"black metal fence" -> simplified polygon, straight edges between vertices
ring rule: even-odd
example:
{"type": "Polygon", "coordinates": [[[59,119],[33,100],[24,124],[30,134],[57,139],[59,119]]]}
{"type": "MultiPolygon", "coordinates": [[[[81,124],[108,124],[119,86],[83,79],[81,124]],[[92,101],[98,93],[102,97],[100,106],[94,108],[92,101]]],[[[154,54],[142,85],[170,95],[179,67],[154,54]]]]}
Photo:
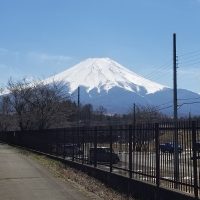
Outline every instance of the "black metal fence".
{"type": "Polygon", "coordinates": [[[199,194],[200,184],[200,123],[187,121],[186,122],[170,123],[142,124],[134,126],[130,125],[126,126],[94,127],[82,127],[59,129],[53,129],[38,131],[23,131],[1,132],[0,139],[7,142],[53,155],[85,165],[91,165],[98,168],[130,178],[151,183],[159,187],[171,188],[191,194],[198,198],[199,194]],[[178,134],[178,141],[175,141],[175,134],[178,134]]]}

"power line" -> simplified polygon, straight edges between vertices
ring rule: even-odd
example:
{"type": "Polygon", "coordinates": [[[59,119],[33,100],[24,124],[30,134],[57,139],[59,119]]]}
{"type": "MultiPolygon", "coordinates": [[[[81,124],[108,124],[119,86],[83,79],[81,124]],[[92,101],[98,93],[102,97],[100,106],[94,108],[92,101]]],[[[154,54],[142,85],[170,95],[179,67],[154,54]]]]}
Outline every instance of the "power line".
{"type": "Polygon", "coordinates": [[[183,59],[181,59],[181,62],[186,63],[192,63],[200,61],[200,57],[194,57],[196,58],[183,59]]]}
{"type": "Polygon", "coordinates": [[[183,65],[191,65],[189,66],[194,65],[196,65],[200,63],[200,50],[196,51],[194,51],[190,53],[186,54],[183,54],[178,57],[181,57],[181,64],[183,68],[183,65]]]}
{"type": "Polygon", "coordinates": [[[197,102],[189,102],[183,103],[179,105],[179,108],[183,106],[183,105],[187,105],[200,104],[200,101],[195,101],[197,102]]]}
{"type": "Polygon", "coordinates": [[[172,105],[168,106],[158,109],[155,109],[155,111],[147,112],[150,114],[154,114],[156,110],[157,113],[158,112],[162,110],[169,109],[167,108],[172,108],[174,106],[172,105]]]}
{"type": "Polygon", "coordinates": [[[186,52],[188,53],[179,54],[180,57],[187,57],[191,55],[195,55],[198,54],[196,55],[200,54],[200,50],[194,50],[196,51],[186,52]]]}
{"type": "Polygon", "coordinates": [[[198,57],[200,56],[200,53],[196,53],[198,54],[194,54],[189,56],[180,56],[181,59],[186,60],[193,58],[198,57]]]}
{"type": "Polygon", "coordinates": [[[177,99],[181,101],[184,100],[189,100],[200,99],[200,97],[196,97],[194,98],[187,98],[177,99]]]}
{"type": "Polygon", "coordinates": [[[168,101],[168,102],[155,106],[155,108],[159,108],[160,107],[168,104],[172,104],[172,101],[168,101]]]}
{"type": "Polygon", "coordinates": [[[142,76],[148,79],[153,77],[159,72],[163,73],[162,72],[162,71],[167,70],[171,68],[171,64],[168,63],[166,64],[156,68],[151,72],[145,75],[142,76]]]}
{"type": "MultiPolygon", "coordinates": [[[[200,60],[197,62],[186,63],[186,64],[191,66],[195,65],[200,64],[200,60]]],[[[186,65],[185,67],[187,67],[186,65]]],[[[184,66],[183,65],[183,67],[184,67],[184,66]]]]}
{"type": "Polygon", "coordinates": [[[168,73],[172,73],[172,71],[171,66],[167,67],[166,67],[164,71],[164,69],[161,71],[157,71],[156,73],[156,71],[150,75],[149,76],[145,76],[146,79],[154,79],[159,80],[160,78],[164,78],[160,75],[165,75],[165,77],[167,73],[170,74],[168,73]]]}
{"type": "Polygon", "coordinates": [[[170,106],[166,106],[168,107],[161,108],[156,111],[158,111],[166,109],[171,108],[174,106],[172,105],[170,106]]]}

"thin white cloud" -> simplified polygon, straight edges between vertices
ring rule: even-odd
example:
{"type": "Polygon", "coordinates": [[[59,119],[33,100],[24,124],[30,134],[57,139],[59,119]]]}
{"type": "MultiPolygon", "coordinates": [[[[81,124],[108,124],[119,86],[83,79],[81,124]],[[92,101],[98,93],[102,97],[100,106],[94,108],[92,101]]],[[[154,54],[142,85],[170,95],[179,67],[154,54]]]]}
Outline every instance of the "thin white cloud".
{"type": "Polygon", "coordinates": [[[1,48],[0,46],[0,56],[13,56],[11,57],[15,56],[16,59],[20,54],[20,52],[16,51],[11,51],[5,48],[1,48]]]}
{"type": "Polygon", "coordinates": [[[0,54],[4,54],[8,53],[8,50],[4,48],[0,48],[0,54]]]}
{"type": "Polygon", "coordinates": [[[15,79],[20,79],[26,77],[28,78],[33,77],[41,78],[41,76],[45,78],[47,76],[57,73],[67,66],[73,60],[70,56],[62,55],[55,55],[46,53],[30,52],[23,52],[15,51],[3,48],[0,47],[0,69],[2,73],[1,72],[0,80],[0,84],[5,83],[7,83],[8,79],[11,77],[15,79]]]}
{"type": "Polygon", "coordinates": [[[66,61],[68,61],[72,59],[70,56],[62,55],[53,55],[45,53],[30,52],[24,53],[16,51],[12,51],[5,48],[1,48],[0,46],[0,55],[7,55],[5,54],[9,55],[20,56],[31,58],[42,61],[63,61],[61,62],[66,61]]]}
{"type": "Polygon", "coordinates": [[[52,55],[44,53],[39,53],[31,52],[27,54],[29,55],[28,56],[39,61],[46,62],[63,62],[71,60],[72,58],[68,56],[60,55],[52,55]]]}
{"type": "Polygon", "coordinates": [[[7,65],[3,64],[0,63],[0,69],[3,70],[1,69],[6,69],[7,67],[7,65]]]}
{"type": "MultiPolygon", "coordinates": [[[[40,66],[42,63],[42,66],[54,66],[56,67],[61,65],[65,66],[72,58],[72,57],[64,55],[54,55],[46,53],[31,52],[27,52],[23,53],[23,52],[14,51],[3,48],[0,47],[0,51],[1,61],[4,60],[9,60],[9,59],[13,61],[18,65],[20,63],[26,65],[28,65],[34,62],[35,66],[41,67],[40,66]]],[[[0,63],[0,64],[4,64],[5,63],[0,63]]]]}

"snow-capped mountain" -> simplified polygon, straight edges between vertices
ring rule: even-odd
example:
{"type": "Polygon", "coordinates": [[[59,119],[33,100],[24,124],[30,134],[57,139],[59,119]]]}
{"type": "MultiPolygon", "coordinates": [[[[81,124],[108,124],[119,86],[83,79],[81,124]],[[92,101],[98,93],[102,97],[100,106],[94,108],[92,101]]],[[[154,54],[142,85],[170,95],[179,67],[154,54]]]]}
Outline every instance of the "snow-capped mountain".
{"type": "MultiPolygon", "coordinates": [[[[124,67],[110,58],[89,58],[70,68],[56,75],[46,79],[43,81],[47,84],[51,84],[53,82],[62,82],[66,84],[68,92],[71,94],[77,93],[78,86],[81,88],[80,98],[82,104],[90,103],[95,107],[104,106],[109,113],[125,113],[129,112],[133,104],[134,103],[142,105],[152,105],[156,106],[163,111],[168,114],[172,114],[173,90],[168,87],[154,82],[144,78],[130,70],[124,67]],[[162,110],[162,107],[158,106],[163,104],[167,108],[162,110]]],[[[186,115],[190,112],[194,114],[200,114],[200,109],[197,105],[183,104],[186,103],[181,100],[177,102],[179,102],[181,106],[179,113],[186,115]]],[[[183,99],[200,98],[200,95],[184,89],[178,89],[178,98],[183,99]]]]}
{"type": "Polygon", "coordinates": [[[121,88],[130,92],[143,93],[145,92],[147,94],[154,93],[161,90],[165,88],[165,86],[159,84],[146,79],[129,70],[113,60],[106,58],[90,58],[81,62],[73,67],[46,80],[47,83],[51,83],[53,79],[55,82],[59,81],[63,81],[68,84],[69,88],[69,92],[72,93],[80,86],[86,87],[88,93],[89,92],[94,89],[97,89],[98,93],[104,91],[108,91],[115,87],[121,88]]]}

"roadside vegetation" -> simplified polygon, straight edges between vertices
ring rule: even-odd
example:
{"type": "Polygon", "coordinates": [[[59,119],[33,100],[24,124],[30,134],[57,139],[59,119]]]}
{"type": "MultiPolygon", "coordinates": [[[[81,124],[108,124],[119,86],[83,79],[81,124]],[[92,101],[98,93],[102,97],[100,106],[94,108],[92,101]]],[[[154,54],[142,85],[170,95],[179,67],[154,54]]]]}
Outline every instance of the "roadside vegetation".
{"type": "Polygon", "coordinates": [[[94,108],[91,104],[79,105],[78,107],[77,99],[67,93],[66,86],[62,82],[49,85],[39,81],[32,81],[30,82],[25,79],[16,82],[10,79],[7,85],[7,89],[8,93],[0,96],[0,131],[19,130],[23,131],[26,130],[40,130],[52,128],[62,128],[79,125],[82,126],[117,125],[136,123],[149,123],[170,120],[167,116],[157,111],[156,107],[148,106],[143,106],[137,105],[135,110],[131,107],[129,113],[123,115],[117,114],[110,114],[103,106],[99,105],[99,107],[94,109],[94,108]]]}
{"type": "Polygon", "coordinates": [[[98,180],[90,176],[85,173],[75,169],[63,164],[62,162],[56,161],[45,156],[36,154],[28,151],[26,150],[19,150],[19,154],[20,153],[24,156],[29,157],[27,158],[32,159],[42,165],[47,169],[56,177],[62,180],[63,181],[71,182],[76,188],[82,191],[86,192],[89,197],[95,200],[101,200],[99,199],[108,200],[133,200],[135,199],[131,197],[127,197],[127,195],[118,193],[98,180]]]}

